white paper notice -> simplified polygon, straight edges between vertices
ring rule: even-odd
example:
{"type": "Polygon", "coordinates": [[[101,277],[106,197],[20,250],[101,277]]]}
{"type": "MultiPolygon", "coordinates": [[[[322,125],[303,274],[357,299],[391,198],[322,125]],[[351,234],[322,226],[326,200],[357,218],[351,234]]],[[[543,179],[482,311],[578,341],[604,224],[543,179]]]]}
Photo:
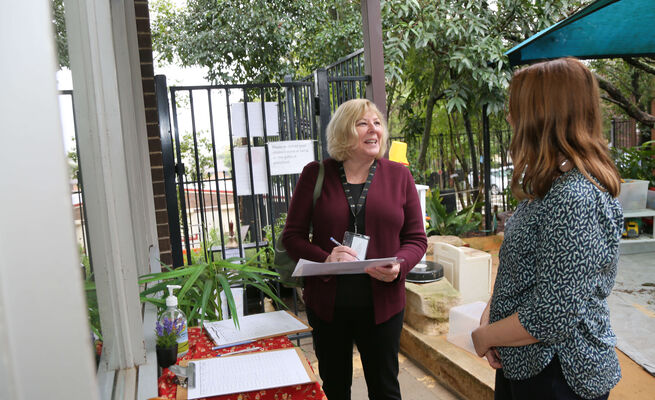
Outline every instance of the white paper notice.
{"type": "Polygon", "coordinates": [[[203,325],[214,342],[220,346],[256,339],[286,334],[293,332],[309,330],[309,327],[285,311],[276,311],[274,312],[255,314],[244,316],[239,318],[240,329],[236,328],[232,319],[209,322],[205,321],[203,325]]]}
{"type": "MultiPolygon", "coordinates": [[[[261,102],[248,102],[248,129],[251,137],[264,137],[262,118],[262,107],[261,102]]],[[[232,134],[234,138],[243,137],[247,137],[246,132],[245,116],[244,107],[244,103],[234,103],[230,105],[231,116],[232,134]]],[[[264,110],[266,118],[266,136],[279,136],[278,117],[278,103],[274,102],[264,102],[264,110]]]]}
{"type": "Polygon", "coordinates": [[[254,194],[267,194],[268,184],[266,170],[266,161],[265,148],[261,146],[251,146],[252,159],[250,159],[247,146],[234,148],[234,160],[236,173],[235,174],[238,196],[252,195],[250,176],[250,169],[252,166],[254,185],[255,189],[254,194]]]}
{"type": "Polygon", "coordinates": [[[196,374],[196,386],[188,389],[188,399],[192,399],[287,386],[312,382],[298,353],[295,348],[281,350],[262,352],[194,361],[196,374]]]}
{"type": "Polygon", "coordinates": [[[301,258],[297,264],[292,275],[294,277],[308,276],[325,275],[334,275],[357,274],[364,273],[364,268],[389,265],[399,260],[395,257],[390,258],[370,259],[369,260],[346,262],[334,262],[330,263],[322,262],[313,262],[301,258]]]}
{"type": "Polygon", "coordinates": [[[271,142],[267,143],[269,151],[269,163],[271,171],[271,175],[280,175],[297,174],[301,173],[305,165],[314,160],[314,148],[312,140],[295,140],[293,141],[287,141],[271,142]]]}

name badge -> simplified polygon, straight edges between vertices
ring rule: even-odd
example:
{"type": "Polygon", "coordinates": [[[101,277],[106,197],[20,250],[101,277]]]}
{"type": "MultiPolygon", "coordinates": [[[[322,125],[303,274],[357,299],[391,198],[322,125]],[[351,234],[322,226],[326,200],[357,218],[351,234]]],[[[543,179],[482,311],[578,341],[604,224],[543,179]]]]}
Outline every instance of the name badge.
{"type": "Polygon", "coordinates": [[[357,258],[360,260],[365,260],[368,246],[370,238],[369,236],[348,231],[344,233],[343,245],[352,248],[357,254],[357,258]]]}

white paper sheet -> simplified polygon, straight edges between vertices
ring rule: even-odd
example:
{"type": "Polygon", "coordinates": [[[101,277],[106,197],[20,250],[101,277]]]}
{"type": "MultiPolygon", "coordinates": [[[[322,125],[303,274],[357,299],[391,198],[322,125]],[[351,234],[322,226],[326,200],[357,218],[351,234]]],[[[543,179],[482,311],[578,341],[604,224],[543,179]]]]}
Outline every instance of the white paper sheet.
{"type": "Polygon", "coordinates": [[[252,168],[253,174],[254,189],[255,194],[266,194],[268,190],[268,184],[266,170],[266,159],[265,148],[262,146],[252,146],[251,151],[252,159],[250,159],[247,146],[234,148],[234,159],[236,174],[235,174],[238,196],[252,195],[250,180],[250,168],[252,168]]]}
{"type": "MultiPolygon", "coordinates": [[[[251,137],[263,137],[264,133],[263,128],[261,102],[248,102],[248,129],[251,137]]],[[[238,102],[230,105],[232,128],[232,134],[234,138],[243,137],[247,137],[246,133],[244,103],[238,102]]],[[[266,117],[266,136],[279,136],[278,115],[278,103],[274,102],[265,102],[264,106],[264,110],[266,117]]]]}
{"type": "Polygon", "coordinates": [[[214,342],[219,346],[232,344],[255,339],[285,334],[309,329],[309,327],[285,311],[276,311],[274,312],[255,314],[239,317],[240,329],[236,328],[232,319],[209,322],[205,321],[203,325],[214,342]]]}
{"type": "Polygon", "coordinates": [[[188,389],[188,399],[192,399],[287,386],[308,383],[312,381],[306,370],[304,365],[295,348],[281,350],[262,352],[194,361],[196,374],[196,386],[188,389]]]}
{"type": "Polygon", "coordinates": [[[293,277],[327,275],[358,274],[364,273],[364,269],[370,267],[383,266],[388,265],[399,260],[395,257],[388,258],[372,259],[359,261],[326,263],[324,262],[314,262],[303,259],[300,259],[297,264],[292,275],[293,277]]]}
{"type": "Polygon", "coordinates": [[[294,140],[288,141],[271,142],[267,143],[271,175],[280,175],[297,174],[301,173],[305,165],[314,160],[314,145],[312,140],[294,140]]]}

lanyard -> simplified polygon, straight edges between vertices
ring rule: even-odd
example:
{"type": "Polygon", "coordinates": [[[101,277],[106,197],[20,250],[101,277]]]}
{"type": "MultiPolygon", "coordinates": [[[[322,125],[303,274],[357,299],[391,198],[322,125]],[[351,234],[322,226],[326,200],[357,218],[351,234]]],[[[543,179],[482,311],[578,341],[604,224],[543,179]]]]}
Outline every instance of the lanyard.
{"type": "Polygon", "coordinates": [[[365,202],[368,190],[376,170],[377,164],[377,160],[375,160],[371,166],[364,186],[358,200],[357,204],[354,202],[351,191],[347,182],[345,171],[343,167],[343,163],[339,163],[339,170],[343,188],[349,205],[349,208],[355,220],[354,227],[356,234],[357,232],[357,224],[356,222],[357,216],[363,207],[365,202]]]}

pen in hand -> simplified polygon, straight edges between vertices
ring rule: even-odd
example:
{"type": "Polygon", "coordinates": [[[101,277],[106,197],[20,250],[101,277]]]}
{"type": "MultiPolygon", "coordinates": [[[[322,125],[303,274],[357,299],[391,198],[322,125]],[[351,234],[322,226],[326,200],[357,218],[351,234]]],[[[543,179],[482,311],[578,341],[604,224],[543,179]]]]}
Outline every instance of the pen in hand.
{"type": "MultiPolygon", "coordinates": [[[[330,241],[331,241],[338,246],[343,246],[343,244],[342,244],[332,237],[330,237],[330,241]]],[[[360,260],[358,256],[356,256],[354,257],[358,260],[360,260]]]]}

